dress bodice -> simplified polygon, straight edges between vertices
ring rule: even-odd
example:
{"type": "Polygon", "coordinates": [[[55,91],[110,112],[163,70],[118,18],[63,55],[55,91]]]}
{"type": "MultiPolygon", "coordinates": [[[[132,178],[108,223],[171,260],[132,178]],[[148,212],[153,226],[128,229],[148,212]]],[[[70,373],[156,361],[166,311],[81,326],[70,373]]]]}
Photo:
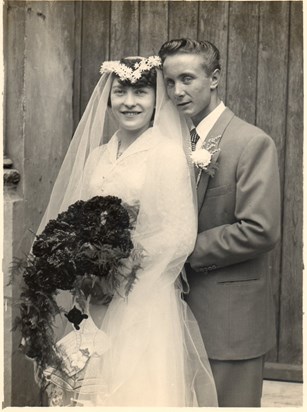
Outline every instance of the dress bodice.
{"type": "Polygon", "coordinates": [[[150,153],[148,149],[148,140],[149,136],[145,133],[138,140],[131,144],[121,156],[117,159],[118,143],[118,139],[116,133],[107,145],[99,147],[91,154],[86,175],[86,180],[83,185],[83,197],[87,199],[99,195],[103,196],[110,195],[116,196],[122,199],[126,203],[132,205],[138,202],[144,184],[147,160],[150,153]]]}
{"type": "MultiPolygon", "coordinates": [[[[194,247],[197,230],[196,217],[189,171],[184,152],[179,145],[166,140],[163,135],[147,129],[117,160],[118,140],[116,133],[107,145],[98,147],[90,153],[83,173],[82,184],[82,198],[86,200],[94,196],[114,195],[131,205],[139,203],[137,218],[133,233],[133,242],[141,252],[141,262],[137,272],[137,279],[128,295],[116,294],[108,306],[98,327],[98,334],[94,326],[95,343],[88,345],[92,354],[86,362],[86,368],[79,391],[76,395],[78,404],[86,406],[198,406],[197,386],[205,399],[203,405],[216,406],[216,393],[205,350],[202,344],[195,320],[181,298],[181,287],[178,278],[184,263],[194,247]]],[[[85,360],[77,358],[82,367],[85,360]]],[[[88,336],[92,338],[92,329],[90,328],[88,336]]]]}

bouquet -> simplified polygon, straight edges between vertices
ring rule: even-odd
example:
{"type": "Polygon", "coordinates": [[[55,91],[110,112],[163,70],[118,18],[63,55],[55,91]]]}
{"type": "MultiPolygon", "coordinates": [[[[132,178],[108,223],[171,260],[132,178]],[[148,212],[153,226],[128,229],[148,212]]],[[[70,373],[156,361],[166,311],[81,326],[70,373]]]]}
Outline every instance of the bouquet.
{"type": "Polygon", "coordinates": [[[60,290],[69,290],[81,310],[74,306],[68,313],[64,313],[68,320],[73,323],[75,329],[79,330],[81,321],[89,316],[83,313],[87,299],[91,298],[102,304],[108,304],[115,294],[128,295],[136,280],[136,274],[139,268],[142,255],[141,249],[134,248],[131,238],[131,231],[135,224],[137,216],[137,208],[122,204],[119,198],[112,196],[97,196],[87,201],[78,201],[69,207],[67,211],[60,213],[56,220],[50,220],[42,233],[36,237],[30,254],[26,262],[19,262],[18,270],[22,272],[25,284],[20,297],[20,316],[16,317],[14,329],[20,329],[22,337],[20,348],[27,356],[35,360],[37,369],[42,372],[49,366],[60,369],[64,369],[63,360],[63,354],[60,347],[55,344],[52,325],[56,315],[65,311],[57,305],[56,296],[60,290]]]}

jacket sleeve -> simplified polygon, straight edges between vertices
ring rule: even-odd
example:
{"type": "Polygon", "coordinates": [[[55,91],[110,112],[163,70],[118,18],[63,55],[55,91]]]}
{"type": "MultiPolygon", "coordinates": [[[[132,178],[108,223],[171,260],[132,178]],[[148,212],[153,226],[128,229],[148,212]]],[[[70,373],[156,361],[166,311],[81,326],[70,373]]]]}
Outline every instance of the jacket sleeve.
{"type": "Polygon", "coordinates": [[[266,135],[259,135],[252,138],[243,150],[240,156],[236,173],[236,190],[235,223],[222,225],[205,231],[198,234],[195,248],[189,259],[192,268],[197,271],[205,270],[209,267],[218,268],[246,261],[272,249],[279,239],[280,233],[280,186],[276,147],[272,139],[266,135]]]}

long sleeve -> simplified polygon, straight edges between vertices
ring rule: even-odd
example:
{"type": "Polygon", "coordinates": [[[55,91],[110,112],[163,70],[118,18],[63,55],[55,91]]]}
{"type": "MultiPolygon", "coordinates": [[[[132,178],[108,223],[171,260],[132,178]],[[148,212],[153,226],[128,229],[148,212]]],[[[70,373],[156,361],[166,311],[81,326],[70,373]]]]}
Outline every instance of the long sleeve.
{"type": "Polygon", "coordinates": [[[167,282],[173,282],[178,275],[187,257],[193,249],[197,233],[196,214],[188,165],[184,154],[179,146],[165,142],[158,146],[148,160],[146,176],[140,202],[140,210],[134,239],[143,246],[147,257],[144,262],[144,271],[142,276],[150,277],[149,283],[156,281],[159,276],[168,277],[167,282]]]}

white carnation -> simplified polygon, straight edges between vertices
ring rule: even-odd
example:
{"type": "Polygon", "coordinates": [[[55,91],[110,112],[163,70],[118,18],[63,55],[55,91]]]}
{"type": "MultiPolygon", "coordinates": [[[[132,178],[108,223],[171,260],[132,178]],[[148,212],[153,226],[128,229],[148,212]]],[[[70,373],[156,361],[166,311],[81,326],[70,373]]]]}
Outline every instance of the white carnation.
{"type": "Polygon", "coordinates": [[[209,165],[211,161],[212,155],[208,150],[204,149],[200,149],[193,151],[191,154],[191,158],[194,164],[198,167],[205,168],[209,165]]]}

